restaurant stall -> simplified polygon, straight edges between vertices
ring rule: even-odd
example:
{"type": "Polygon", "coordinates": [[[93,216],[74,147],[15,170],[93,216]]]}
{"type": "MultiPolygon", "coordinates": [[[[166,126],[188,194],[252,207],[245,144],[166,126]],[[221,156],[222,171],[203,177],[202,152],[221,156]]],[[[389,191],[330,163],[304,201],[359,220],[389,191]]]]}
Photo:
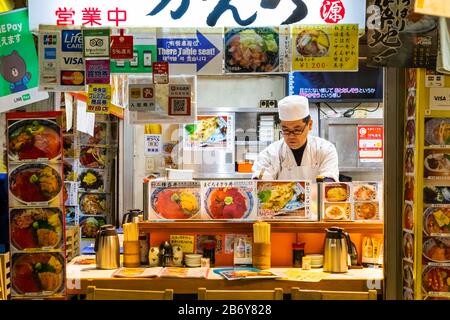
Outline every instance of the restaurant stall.
{"type": "MultiPolygon", "coordinates": [[[[421,215],[406,216],[422,210],[420,168],[413,165],[443,155],[427,149],[421,159],[422,140],[409,141],[405,149],[404,226],[396,222],[403,200],[387,192],[397,183],[387,159],[403,160],[385,136],[402,136],[401,120],[386,128],[393,97],[408,97],[395,113],[407,109],[406,136],[425,134],[413,125],[425,116],[417,111],[428,94],[419,82],[426,78],[423,69],[408,69],[418,79],[392,93],[390,71],[372,29],[370,11],[363,0],[299,1],[308,9],[290,1],[248,1],[234,5],[224,1],[196,1],[156,5],[115,1],[101,1],[93,7],[89,1],[28,1],[28,7],[0,14],[6,44],[0,46],[3,59],[24,61],[19,80],[3,80],[0,111],[5,113],[1,123],[5,130],[5,170],[8,175],[8,205],[12,299],[84,297],[89,287],[136,290],[174,290],[174,295],[196,296],[198,288],[257,290],[281,288],[287,296],[295,286],[301,289],[368,292],[375,289],[380,299],[421,298],[419,276],[423,269],[437,269],[432,262],[421,266],[421,215]],[[277,104],[284,96],[307,96],[312,124],[311,134],[326,139],[336,147],[340,175],[333,181],[321,175],[311,179],[262,179],[264,173],[251,171],[259,154],[271,144],[283,139],[277,104]],[[399,249],[393,239],[404,239],[404,254],[388,260],[399,249]],[[400,269],[409,271],[410,281],[400,269]]],[[[430,56],[436,49],[436,27],[427,31],[434,47],[417,53],[417,57],[430,56]]],[[[426,251],[446,242],[427,233],[426,251]]],[[[430,60],[408,62],[417,68],[431,65],[430,60]]],[[[431,187],[444,198],[439,182],[431,187]]],[[[412,14],[413,3],[402,8],[412,14]]],[[[428,210],[438,211],[439,206],[432,206],[428,210]]]]}

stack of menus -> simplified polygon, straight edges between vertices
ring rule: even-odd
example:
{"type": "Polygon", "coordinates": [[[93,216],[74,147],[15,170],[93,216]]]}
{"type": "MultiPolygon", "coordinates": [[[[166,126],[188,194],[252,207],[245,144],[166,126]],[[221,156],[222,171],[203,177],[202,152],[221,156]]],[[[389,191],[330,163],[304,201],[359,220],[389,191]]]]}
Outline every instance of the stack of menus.
{"type": "Polygon", "coordinates": [[[47,298],[63,298],[65,294],[65,229],[64,206],[63,169],[63,142],[61,130],[61,112],[13,112],[6,114],[7,123],[8,155],[8,173],[11,255],[11,275],[12,297],[16,299],[47,298]]]}
{"type": "Polygon", "coordinates": [[[381,202],[382,190],[381,183],[377,182],[364,182],[343,183],[322,183],[322,214],[323,220],[334,221],[378,221],[382,220],[382,207],[381,202]]]}

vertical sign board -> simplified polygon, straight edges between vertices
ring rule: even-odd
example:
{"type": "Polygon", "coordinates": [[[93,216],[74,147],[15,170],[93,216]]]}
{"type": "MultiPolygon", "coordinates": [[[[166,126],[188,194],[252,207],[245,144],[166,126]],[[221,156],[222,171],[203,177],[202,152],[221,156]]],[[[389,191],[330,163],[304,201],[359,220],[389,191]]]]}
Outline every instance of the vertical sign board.
{"type": "Polygon", "coordinates": [[[48,93],[38,91],[38,59],[33,37],[28,27],[28,9],[21,9],[0,14],[0,112],[2,112],[48,98],[48,93]]]}
{"type": "Polygon", "coordinates": [[[358,155],[360,162],[383,162],[383,126],[358,126],[358,155]]]}

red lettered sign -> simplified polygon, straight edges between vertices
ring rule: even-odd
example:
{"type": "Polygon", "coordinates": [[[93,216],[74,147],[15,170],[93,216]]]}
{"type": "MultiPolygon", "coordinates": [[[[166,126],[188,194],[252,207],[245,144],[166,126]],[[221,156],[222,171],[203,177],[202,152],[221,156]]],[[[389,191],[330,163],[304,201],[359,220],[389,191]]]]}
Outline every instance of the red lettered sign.
{"type": "Polygon", "coordinates": [[[361,162],[383,162],[383,141],[384,139],[383,126],[358,126],[358,150],[359,158],[361,162]]]}
{"type": "Polygon", "coordinates": [[[154,62],[152,63],[153,79],[153,83],[156,84],[168,84],[169,82],[169,66],[168,62],[154,62]]]}
{"type": "Polygon", "coordinates": [[[111,36],[111,41],[110,58],[113,59],[118,60],[133,59],[133,36],[130,36],[120,35],[118,36],[111,36]]]}

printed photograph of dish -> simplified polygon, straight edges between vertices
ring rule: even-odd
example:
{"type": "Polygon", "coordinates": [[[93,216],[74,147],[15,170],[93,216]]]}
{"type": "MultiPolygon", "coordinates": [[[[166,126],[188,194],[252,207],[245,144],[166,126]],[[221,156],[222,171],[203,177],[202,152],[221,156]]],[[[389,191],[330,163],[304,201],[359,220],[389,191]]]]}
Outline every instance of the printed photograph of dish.
{"type": "Polygon", "coordinates": [[[60,158],[62,153],[62,147],[61,130],[57,123],[49,120],[41,119],[27,119],[13,122],[9,121],[8,134],[9,159],[13,161],[21,160],[44,159],[54,160],[60,158]]]}
{"type": "Polygon", "coordinates": [[[403,282],[404,286],[410,289],[412,289],[414,285],[414,281],[412,264],[404,262],[403,269],[403,282]]]}
{"type": "Polygon", "coordinates": [[[201,146],[201,147],[219,143],[222,144],[226,143],[228,126],[227,120],[227,116],[199,116],[196,124],[191,124],[185,125],[185,129],[189,143],[189,144],[194,146],[197,145],[201,146]]]}
{"type": "Polygon", "coordinates": [[[62,190],[63,185],[61,175],[52,167],[48,165],[39,163],[34,163],[32,164],[24,164],[14,169],[9,176],[9,183],[10,191],[17,200],[23,203],[36,202],[50,202],[58,196],[62,190]]]}
{"type": "Polygon", "coordinates": [[[412,290],[411,290],[407,288],[403,288],[403,300],[414,300],[413,294],[412,290]]]}
{"type": "Polygon", "coordinates": [[[89,191],[97,190],[102,192],[105,191],[105,187],[103,174],[100,172],[93,169],[89,169],[81,172],[78,178],[79,183],[80,181],[79,187],[82,189],[89,191]]]}
{"type": "Polygon", "coordinates": [[[441,208],[443,207],[436,208],[430,207],[425,210],[423,217],[423,223],[424,233],[429,236],[434,235],[450,235],[450,208],[441,208]]]}
{"type": "Polygon", "coordinates": [[[226,72],[274,72],[278,70],[279,66],[279,33],[278,28],[235,28],[225,31],[224,42],[225,40],[225,68],[226,72]]]}
{"type": "Polygon", "coordinates": [[[415,116],[416,100],[415,91],[411,91],[408,93],[407,102],[407,117],[413,117],[415,116]]]}
{"type": "Polygon", "coordinates": [[[416,13],[411,9],[410,12],[406,18],[406,26],[399,32],[406,33],[423,34],[431,31],[437,27],[437,18],[432,16],[424,15],[416,13]]]}
{"type": "Polygon", "coordinates": [[[434,266],[428,265],[424,268],[422,280],[422,285],[425,292],[450,292],[450,267],[446,266],[434,266]]]}
{"type": "Polygon", "coordinates": [[[351,208],[349,203],[337,203],[335,204],[331,203],[327,203],[323,206],[325,206],[324,219],[329,220],[350,220],[351,212],[351,208]]]}
{"type": "Polygon", "coordinates": [[[63,290],[64,286],[64,258],[61,254],[55,253],[39,253],[21,254],[17,253],[12,256],[12,269],[11,267],[12,277],[11,282],[13,290],[19,294],[33,294],[45,296],[53,295],[63,290]]]}
{"type": "Polygon", "coordinates": [[[408,120],[406,126],[406,144],[409,145],[414,145],[415,143],[415,120],[408,120]]]}
{"type": "Polygon", "coordinates": [[[425,145],[450,145],[450,118],[429,118],[425,120],[425,145]]]}
{"type": "Polygon", "coordinates": [[[76,171],[74,167],[74,161],[64,160],[63,164],[64,178],[65,181],[75,181],[77,180],[76,171]]]}
{"type": "Polygon", "coordinates": [[[79,207],[82,214],[87,215],[103,215],[107,213],[107,195],[103,193],[81,193],[79,200],[79,207]]]}
{"type": "Polygon", "coordinates": [[[152,191],[151,198],[151,204],[155,214],[162,219],[191,219],[196,218],[200,211],[201,202],[200,197],[200,189],[188,188],[173,188],[157,187],[152,191]]]}
{"type": "Polygon", "coordinates": [[[377,199],[377,184],[375,183],[366,183],[368,184],[356,185],[355,183],[354,188],[353,197],[354,201],[372,201],[377,199]]]}
{"type": "Polygon", "coordinates": [[[74,158],[75,156],[75,145],[74,140],[75,142],[75,136],[73,135],[64,135],[63,138],[63,152],[64,158],[74,158]]]}
{"type": "Polygon", "coordinates": [[[414,173],[414,149],[412,148],[408,148],[406,149],[405,162],[405,172],[410,173],[414,173]]]}
{"type": "Polygon", "coordinates": [[[57,208],[32,208],[28,209],[11,209],[11,241],[15,248],[20,250],[36,248],[43,249],[53,249],[59,247],[62,241],[62,233],[63,229],[62,214],[61,210],[57,208]]]}
{"type": "Polygon", "coordinates": [[[424,152],[424,170],[425,168],[424,175],[425,177],[434,176],[446,176],[450,175],[450,150],[446,149],[425,149],[424,152]]]}
{"type": "Polygon", "coordinates": [[[450,263],[450,238],[433,237],[426,240],[423,244],[423,256],[429,260],[434,262],[445,263],[450,263]]]}
{"type": "Polygon", "coordinates": [[[342,183],[333,183],[331,184],[325,184],[325,197],[326,201],[331,202],[343,202],[348,201],[350,194],[350,188],[348,184],[342,183]]]}
{"type": "Polygon", "coordinates": [[[407,69],[408,79],[408,89],[415,89],[416,87],[416,81],[417,77],[416,70],[415,68],[409,68],[407,69]]]}
{"type": "Polygon", "coordinates": [[[413,235],[410,233],[404,232],[403,237],[403,252],[404,258],[408,259],[413,260],[414,256],[414,242],[413,235]]]}
{"type": "Polygon", "coordinates": [[[415,180],[413,176],[406,176],[405,179],[405,188],[404,195],[405,201],[413,201],[414,197],[414,194],[415,180]]]}
{"type": "Polygon", "coordinates": [[[106,221],[104,217],[81,217],[80,222],[81,234],[83,238],[95,238],[97,233],[97,232],[102,225],[106,224],[106,221]]]}
{"type": "Polygon", "coordinates": [[[94,129],[94,136],[88,135],[90,134],[82,133],[80,131],[80,144],[91,145],[103,145],[107,144],[107,124],[106,122],[102,122],[100,123],[96,123],[94,129]]]}
{"type": "Polygon", "coordinates": [[[379,206],[377,202],[362,202],[358,203],[359,202],[355,203],[355,219],[358,220],[376,220],[380,219],[379,214],[379,206]]]}
{"type": "Polygon", "coordinates": [[[450,186],[425,186],[423,192],[424,192],[423,197],[425,203],[432,204],[450,204],[450,186]]]}
{"type": "Polygon", "coordinates": [[[320,30],[302,30],[296,37],[295,43],[297,52],[302,56],[307,57],[320,57],[327,56],[329,52],[330,46],[330,39],[328,35],[324,31],[320,30]]]}
{"type": "Polygon", "coordinates": [[[279,216],[285,214],[292,216],[294,212],[298,212],[294,215],[304,215],[304,210],[298,211],[305,208],[305,189],[303,183],[295,182],[257,182],[258,205],[260,210],[265,216],[279,216]]]}
{"type": "Polygon", "coordinates": [[[66,226],[69,225],[75,225],[76,219],[76,207],[67,207],[66,205],[65,210],[66,226]]]}
{"type": "Polygon", "coordinates": [[[207,189],[205,196],[205,206],[207,214],[213,219],[246,219],[252,211],[254,203],[253,196],[251,192],[242,188],[233,187],[227,188],[217,188],[213,187],[207,189]]]}
{"type": "Polygon", "coordinates": [[[404,212],[404,228],[409,230],[413,230],[414,220],[413,209],[411,205],[410,204],[406,204],[405,207],[404,212]]]}
{"type": "Polygon", "coordinates": [[[98,147],[92,146],[82,146],[80,150],[80,155],[79,157],[80,165],[84,167],[91,168],[103,169],[105,166],[107,155],[107,148],[98,147]]]}

